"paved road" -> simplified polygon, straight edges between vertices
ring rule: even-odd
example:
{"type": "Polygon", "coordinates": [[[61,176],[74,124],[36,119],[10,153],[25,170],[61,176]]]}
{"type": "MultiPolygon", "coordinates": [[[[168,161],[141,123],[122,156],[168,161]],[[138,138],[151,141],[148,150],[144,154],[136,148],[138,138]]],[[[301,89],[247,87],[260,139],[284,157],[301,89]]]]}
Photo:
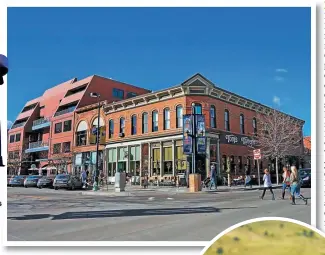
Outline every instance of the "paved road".
{"type": "MultiPolygon", "coordinates": [[[[293,218],[310,224],[311,212],[310,203],[307,207],[298,199],[299,205],[294,206],[290,205],[289,200],[280,200],[272,201],[268,192],[264,200],[257,199],[261,191],[239,191],[198,194],[159,192],[139,192],[136,196],[128,197],[83,196],[77,191],[51,190],[41,189],[8,188],[8,241],[15,241],[209,241],[226,228],[242,221],[257,217],[268,217],[273,216],[293,218]]],[[[303,193],[306,197],[310,197],[310,189],[302,189],[303,193]]],[[[280,190],[276,190],[276,196],[280,197],[280,190]]]]}

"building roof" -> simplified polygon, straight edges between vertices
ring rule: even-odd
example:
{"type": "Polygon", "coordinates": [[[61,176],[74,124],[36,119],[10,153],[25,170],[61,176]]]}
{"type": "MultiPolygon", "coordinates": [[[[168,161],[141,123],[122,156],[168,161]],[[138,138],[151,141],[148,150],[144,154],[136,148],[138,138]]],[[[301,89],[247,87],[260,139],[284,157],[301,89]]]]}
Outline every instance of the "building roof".
{"type": "Polygon", "coordinates": [[[304,147],[309,150],[311,151],[311,136],[308,136],[304,137],[303,144],[304,142],[304,147]]]}

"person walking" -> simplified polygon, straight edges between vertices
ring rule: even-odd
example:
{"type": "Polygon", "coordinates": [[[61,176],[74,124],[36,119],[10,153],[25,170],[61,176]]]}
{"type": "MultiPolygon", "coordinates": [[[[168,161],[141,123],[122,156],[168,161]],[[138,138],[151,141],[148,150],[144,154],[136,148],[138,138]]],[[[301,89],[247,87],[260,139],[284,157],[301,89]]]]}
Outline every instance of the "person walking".
{"type": "Polygon", "coordinates": [[[85,170],[83,170],[81,174],[81,180],[83,184],[83,188],[87,188],[87,175],[85,170]]]}
{"type": "Polygon", "coordinates": [[[246,186],[250,186],[251,189],[252,187],[252,182],[250,174],[247,172],[245,174],[245,183],[244,187],[246,188],[246,186]]]}
{"type": "Polygon", "coordinates": [[[216,181],[216,169],[214,165],[211,165],[210,175],[210,179],[209,190],[213,189],[212,188],[212,185],[216,191],[217,188],[216,181]]]}
{"type": "Polygon", "coordinates": [[[285,197],[285,192],[288,187],[289,191],[290,194],[290,173],[287,167],[283,167],[283,171],[282,178],[283,176],[282,189],[282,197],[280,198],[284,199],[285,197]]]}
{"type": "Polygon", "coordinates": [[[259,197],[262,199],[264,199],[265,194],[267,189],[269,189],[272,195],[272,200],[275,200],[275,196],[272,189],[272,186],[270,173],[268,169],[265,169],[264,172],[263,181],[264,183],[264,187],[262,195],[259,197]]]}
{"type": "Polygon", "coordinates": [[[308,200],[302,195],[300,193],[300,185],[301,187],[300,180],[301,182],[300,178],[299,173],[296,167],[294,166],[292,166],[291,169],[290,181],[291,187],[291,194],[292,200],[291,204],[296,206],[295,199],[296,193],[300,199],[301,198],[304,201],[306,205],[308,204],[308,200]]]}

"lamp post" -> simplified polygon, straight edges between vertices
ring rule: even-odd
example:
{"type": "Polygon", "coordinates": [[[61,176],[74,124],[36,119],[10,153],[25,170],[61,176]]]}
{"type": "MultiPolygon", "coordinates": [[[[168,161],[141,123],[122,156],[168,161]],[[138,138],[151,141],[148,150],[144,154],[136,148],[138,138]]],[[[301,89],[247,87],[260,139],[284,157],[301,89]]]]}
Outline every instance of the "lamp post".
{"type": "Polygon", "coordinates": [[[97,120],[98,120],[97,124],[96,141],[96,163],[95,178],[93,187],[93,191],[98,191],[99,187],[98,186],[98,180],[99,170],[98,172],[99,166],[99,147],[100,129],[100,106],[101,108],[100,101],[100,95],[101,94],[92,92],[91,94],[90,92],[90,97],[99,99],[98,100],[98,111],[97,120]]]}
{"type": "Polygon", "coordinates": [[[192,114],[193,118],[192,123],[192,134],[193,132],[192,141],[193,146],[192,161],[192,174],[195,174],[196,158],[196,116],[195,107],[195,103],[192,103],[192,114]]]}

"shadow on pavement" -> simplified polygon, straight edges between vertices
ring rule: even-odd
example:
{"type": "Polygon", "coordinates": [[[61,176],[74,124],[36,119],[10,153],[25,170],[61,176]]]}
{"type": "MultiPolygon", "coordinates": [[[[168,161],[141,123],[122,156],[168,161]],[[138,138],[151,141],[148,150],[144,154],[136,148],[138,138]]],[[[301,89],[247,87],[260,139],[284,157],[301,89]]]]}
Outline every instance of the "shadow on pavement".
{"type": "Polygon", "coordinates": [[[22,216],[10,217],[6,218],[9,220],[35,220],[39,219],[52,218],[52,220],[76,219],[87,218],[99,218],[122,217],[149,216],[155,216],[187,214],[213,213],[218,213],[222,210],[240,209],[251,208],[258,208],[256,207],[248,207],[226,208],[202,207],[196,207],[192,208],[177,208],[155,209],[138,209],[116,210],[93,211],[77,212],[68,212],[57,215],[43,214],[26,215],[22,216]]]}

